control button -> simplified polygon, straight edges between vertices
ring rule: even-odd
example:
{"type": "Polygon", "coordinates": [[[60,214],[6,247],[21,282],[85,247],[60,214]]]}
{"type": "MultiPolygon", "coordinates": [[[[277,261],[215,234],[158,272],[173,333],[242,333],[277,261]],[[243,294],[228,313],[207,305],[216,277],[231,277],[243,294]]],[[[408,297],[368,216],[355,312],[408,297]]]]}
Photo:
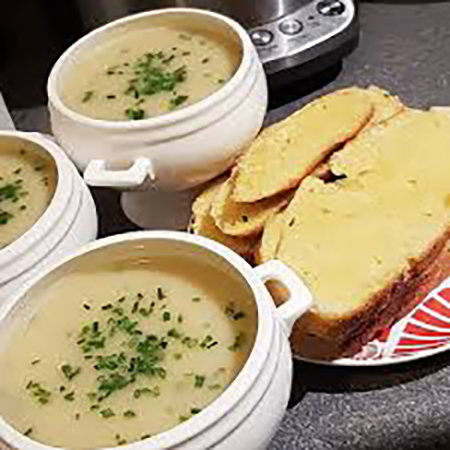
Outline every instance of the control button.
{"type": "Polygon", "coordinates": [[[293,35],[297,34],[302,31],[303,27],[302,23],[300,21],[293,19],[289,19],[282,21],[279,25],[279,30],[284,34],[289,35],[293,35]]]}
{"type": "Polygon", "coordinates": [[[321,14],[325,16],[336,16],[342,14],[345,10],[345,5],[339,0],[321,0],[317,5],[317,11],[321,14]]]}
{"type": "Polygon", "coordinates": [[[256,30],[252,32],[251,32],[250,36],[252,40],[255,45],[260,46],[268,45],[273,39],[273,35],[270,31],[263,29],[259,29],[261,30],[256,30]]]}

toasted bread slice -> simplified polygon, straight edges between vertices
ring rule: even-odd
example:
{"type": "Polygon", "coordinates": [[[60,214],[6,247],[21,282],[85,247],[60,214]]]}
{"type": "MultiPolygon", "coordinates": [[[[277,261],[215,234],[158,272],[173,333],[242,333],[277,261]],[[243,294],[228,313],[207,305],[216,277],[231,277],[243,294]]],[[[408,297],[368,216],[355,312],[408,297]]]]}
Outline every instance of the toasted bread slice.
{"type": "Polygon", "coordinates": [[[255,203],[237,203],[232,198],[232,194],[234,186],[232,177],[221,186],[217,194],[213,199],[211,212],[216,224],[224,233],[234,236],[243,236],[259,234],[262,230],[266,221],[286,205],[293,196],[293,192],[287,191],[255,203]]]}
{"type": "Polygon", "coordinates": [[[192,206],[193,217],[192,215],[191,229],[194,233],[214,240],[223,244],[242,256],[246,258],[252,258],[254,251],[259,239],[259,236],[240,238],[229,236],[223,233],[216,225],[211,215],[211,205],[215,195],[219,192],[220,188],[226,181],[228,177],[219,177],[209,184],[201,194],[197,197],[192,206]]]}
{"type": "Polygon", "coordinates": [[[304,180],[291,203],[296,205],[294,222],[289,228],[284,221],[276,256],[299,274],[312,292],[315,300],[312,310],[299,320],[295,341],[297,351],[305,357],[314,353],[315,357],[333,358],[354,352],[371,337],[378,327],[389,319],[388,314],[405,309],[416,289],[420,274],[427,270],[444,247],[450,236],[450,185],[448,175],[450,163],[450,117],[440,113],[407,111],[376,127],[361,134],[330,160],[332,171],[346,177],[333,183],[326,183],[312,176],[304,180]],[[314,350],[309,344],[314,341],[314,350]]]}
{"type": "Polygon", "coordinates": [[[286,119],[264,130],[250,146],[238,162],[233,193],[233,199],[237,202],[255,202],[296,186],[305,177],[339,145],[356,135],[370,119],[374,109],[372,100],[365,90],[357,88],[350,88],[330,94],[312,102],[286,119]]]}

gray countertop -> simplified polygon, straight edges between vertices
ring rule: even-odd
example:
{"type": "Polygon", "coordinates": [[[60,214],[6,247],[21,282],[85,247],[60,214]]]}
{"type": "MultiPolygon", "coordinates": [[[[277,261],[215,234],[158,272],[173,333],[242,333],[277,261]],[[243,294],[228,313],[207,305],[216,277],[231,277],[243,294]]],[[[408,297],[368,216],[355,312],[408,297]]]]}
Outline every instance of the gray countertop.
{"type": "MultiPolygon", "coordinates": [[[[450,449],[450,357],[450,353],[413,363],[400,365],[389,368],[349,369],[317,366],[295,361],[294,380],[290,407],[269,450],[302,449],[376,450],[393,449],[450,449]]],[[[342,68],[335,79],[312,95],[355,84],[364,86],[375,84],[398,94],[406,104],[416,107],[427,107],[433,105],[450,105],[450,2],[416,1],[400,1],[394,2],[364,2],[360,4],[361,39],[358,49],[345,60],[342,68]]],[[[117,194],[106,190],[94,190],[99,211],[101,235],[111,234],[136,228],[124,218],[119,206],[117,194]]],[[[41,108],[30,112],[16,111],[13,115],[19,129],[46,129],[45,109],[41,108]]],[[[310,95],[270,111],[268,122],[279,120],[310,99],[310,95]]]]}

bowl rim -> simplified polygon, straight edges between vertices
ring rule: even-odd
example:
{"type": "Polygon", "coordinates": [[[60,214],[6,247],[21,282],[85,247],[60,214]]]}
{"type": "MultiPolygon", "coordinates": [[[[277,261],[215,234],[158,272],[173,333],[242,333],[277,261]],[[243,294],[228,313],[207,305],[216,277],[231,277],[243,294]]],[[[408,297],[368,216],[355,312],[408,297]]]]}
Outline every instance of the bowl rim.
{"type": "MultiPolygon", "coordinates": [[[[32,248],[34,243],[40,241],[49,231],[60,218],[65,210],[74,191],[74,182],[70,165],[71,163],[58,145],[49,138],[39,133],[8,130],[0,130],[0,140],[12,138],[36,145],[53,160],[57,174],[57,182],[53,195],[49,204],[43,213],[34,224],[21,235],[7,246],[0,250],[0,267],[10,263],[14,259],[22,255],[32,248]]],[[[0,283],[6,281],[10,278],[8,272],[8,277],[4,281],[4,277],[0,277],[0,283]]],[[[13,276],[18,275],[15,270],[13,276]]],[[[19,274],[23,271],[19,269],[19,274]]]]}
{"type": "MultiPolygon", "coordinates": [[[[183,423],[179,424],[168,430],[144,440],[135,442],[119,447],[128,450],[152,450],[175,447],[186,441],[194,438],[216,423],[239,404],[257,381],[271,353],[271,344],[276,328],[275,308],[261,279],[255,275],[252,268],[245,260],[223,245],[209,239],[184,232],[172,231],[134,231],[97,240],[86,245],[55,263],[35,278],[27,282],[19,292],[9,298],[0,309],[0,324],[7,320],[10,314],[14,314],[16,307],[20,306],[27,293],[41,283],[56,270],[78,258],[103,248],[125,243],[134,243],[144,240],[162,240],[175,241],[198,246],[220,257],[236,271],[240,274],[251,290],[257,310],[257,330],[253,347],[244,365],[232,383],[212,402],[198,414],[183,423]]],[[[31,450],[54,450],[58,448],[38,442],[24,435],[3,419],[0,414],[0,439],[16,448],[31,450]]],[[[103,447],[98,450],[116,450],[118,447],[103,447]]]]}
{"type": "Polygon", "coordinates": [[[93,30],[79,39],[66,50],[58,59],[52,68],[47,83],[48,104],[55,108],[65,116],[76,122],[89,126],[98,128],[119,130],[130,129],[155,128],[166,126],[187,120],[202,113],[212,106],[225,100],[241,85],[251,68],[256,51],[246,30],[235,20],[219,13],[199,8],[175,7],[147,11],[122,17],[93,30]],[[90,41],[100,35],[124,24],[139,21],[143,18],[168,14],[183,14],[190,15],[194,14],[204,18],[210,18],[220,21],[234,32],[240,41],[242,52],[240,64],[230,80],[217,90],[208,96],[193,104],[181,109],[157,116],[139,120],[131,121],[124,120],[120,121],[110,121],[102,119],[95,119],[78,113],[64,104],[57,89],[62,70],[73,54],[78,51],[83,52],[82,48],[90,41]]]}

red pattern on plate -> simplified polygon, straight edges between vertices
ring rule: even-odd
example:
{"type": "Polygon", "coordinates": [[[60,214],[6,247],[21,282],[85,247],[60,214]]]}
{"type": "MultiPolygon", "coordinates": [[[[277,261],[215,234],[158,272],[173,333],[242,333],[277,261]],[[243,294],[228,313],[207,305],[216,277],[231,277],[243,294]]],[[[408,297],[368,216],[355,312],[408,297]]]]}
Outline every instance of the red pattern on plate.
{"type": "Polygon", "coordinates": [[[419,355],[441,347],[450,345],[450,278],[449,278],[430,294],[410,313],[392,326],[379,332],[374,340],[370,342],[355,356],[350,360],[357,361],[367,361],[368,365],[372,361],[377,361],[385,359],[399,359],[419,355]]]}

